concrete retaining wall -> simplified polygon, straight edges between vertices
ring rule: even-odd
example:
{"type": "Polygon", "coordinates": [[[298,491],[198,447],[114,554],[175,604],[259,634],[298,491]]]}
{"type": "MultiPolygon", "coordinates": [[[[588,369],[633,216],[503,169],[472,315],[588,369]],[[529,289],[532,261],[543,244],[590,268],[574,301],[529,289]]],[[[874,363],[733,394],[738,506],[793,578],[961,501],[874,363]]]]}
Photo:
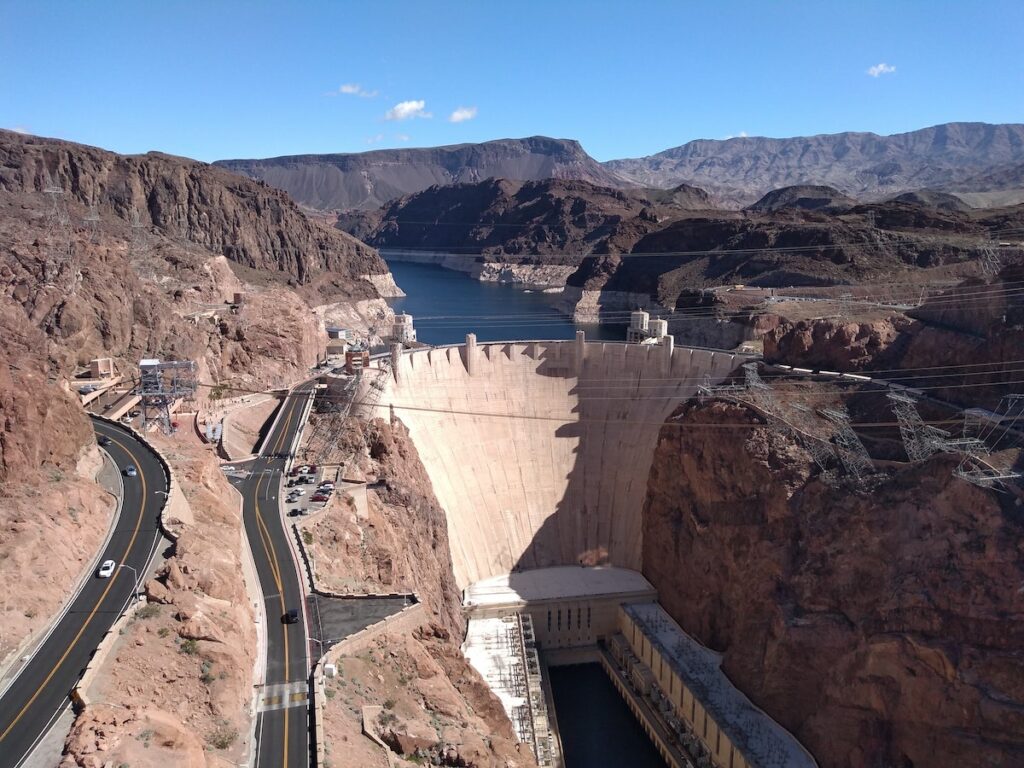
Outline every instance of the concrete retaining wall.
{"type": "Polygon", "coordinates": [[[130,603],[128,607],[122,615],[111,627],[94,652],[82,676],[71,693],[71,698],[76,709],[84,708],[93,703],[88,692],[97,674],[108,658],[121,632],[134,617],[136,612],[146,603],[141,598],[130,603]]]}
{"type": "Polygon", "coordinates": [[[323,711],[326,703],[324,664],[336,664],[341,656],[353,654],[363,650],[379,637],[388,632],[409,634],[422,625],[427,619],[422,602],[418,602],[364,629],[335,644],[322,656],[313,673],[315,738],[316,742],[315,768],[324,767],[325,749],[325,735],[323,711]]]}

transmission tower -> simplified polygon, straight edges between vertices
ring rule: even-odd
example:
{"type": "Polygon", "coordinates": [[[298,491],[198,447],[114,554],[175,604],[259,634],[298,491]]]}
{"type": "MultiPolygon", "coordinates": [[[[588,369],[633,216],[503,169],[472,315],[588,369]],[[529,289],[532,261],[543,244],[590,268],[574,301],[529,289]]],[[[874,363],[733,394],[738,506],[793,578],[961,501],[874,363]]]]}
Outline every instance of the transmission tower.
{"type": "Polygon", "coordinates": [[[146,230],[146,226],[141,220],[138,210],[133,208],[130,223],[132,234],[129,255],[129,262],[135,262],[145,256],[148,251],[149,245],[146,230]]]}
{"type": "Polygon", "coordinates": [[[770,386],[761,379],[756,363],[743,363],[746,396],[756,406],[769,415],[773,416],[778,412],[773,392],[770,386]]]}
{"type": "Polygon", "coordinates": [[[868,226],[873,229],[876,227],[876,215],[874,210],[869,210],[865,215],[866,222],[868,226]]]}
{"type": "Polygon", "coordinates": [[[173,430],[171,415],[171,408],[178,399],[193,398],[197,387],[196,374],[196,366],[194,361],[170,361],[162,362],[158,359],[144,359],[139,362],[140,376],[140,393],[142,408],[143,430],[153,424],[159,425],[165,433],[170,434],[173,430]]]}
{"type": "Polygon", "coordinates": [[[891,408],[897,420],[907,456],[911,462],[923,461],[942,449],[943,439],[949,437],[948,433],[925,424],[917,410],[915,400],[904,393],[891,391],[886,394],[891,402],[891,408]]]}
{"type": "Polygon", "coordinates": [[[857,485],[863,486],[867,476],[873,472],[873,465],[869,454],[850,424],[849,416],[844,407],[835,409],[823,409],[819,412],[837,427],[835,438],[839,459],[847,473],[853,478],[857,485]]]}
{"type": "Polygon", "coordinates": [[[49,250],[44,261],[44,282],[54,283],[72,257],[72,244],[70,220],[66,205],[65,190],[52,177],[48,169],[44,167],[43,192],[49,200],[48,229],[49,250]]]}
{"type": "Polygon", "coordinates": [[[981,250],[980,257],[981,268],[984,276],[990,279],[996,279],[998,276],[1002,267],[1001,261],[999,255],[991,247],[986,247],[981,250]]]}
{"type": "Polygon", "coordinates": [[[99,243],[99,224],[101,220],[96,204],[92,204],[87,215],[82,219],[88,228],[89,236],[89,242],[94,245],[99,243]]]}
{"type": "Polygon", "coordinates": [[[808,407],[801,404],[792,404],[793,411],[789,419],[792,424],[790,431],[803,448],[809,453],[820,469],[825,470],[835,455],[831,443],[815,437],[811,433],[813,429],[813,423],[812,412],[808,407]]]}
{"type": "Polygon", "coordinates": [[[844,319],[848,318],[852,316],[852,301],[853,297],[852,293],[847,292],[839,294],[838,301],[838,309],[840,317],[844,319]]]}

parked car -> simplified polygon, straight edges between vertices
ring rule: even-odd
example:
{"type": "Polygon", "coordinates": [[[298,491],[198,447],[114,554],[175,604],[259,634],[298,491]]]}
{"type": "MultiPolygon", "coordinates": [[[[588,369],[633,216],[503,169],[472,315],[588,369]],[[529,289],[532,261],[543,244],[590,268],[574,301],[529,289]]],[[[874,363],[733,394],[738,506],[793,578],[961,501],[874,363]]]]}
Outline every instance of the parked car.
{"type": "Polygon", "coordinates": [[[310,467],[307,465],[302,465],[295,470],[296,474],[306,474],[311,471],[310,467]]]}
{"type": "Polygon", "coordinates": [[[306,490],[301,488],[296,487],[291,490],[290,495],[298,496],[302,496],[306,494],[306,490]]]}
{"type": "Polygon", "coordinates": [[[133,465],[129,465],[124,468],[124,475],[127,477],[131,477],[133,478],[137,476],[137,468],[133,465]]]}
{"type": "Polygon", "coordinates": [[[318,492],[312,496],[310,500],[313,502],[321,503],[329,501],[330,497],[329,494],[320,493],[318,492]]]}
{"type": "Polygon", "coordinates": [[[333,491],[335,488],[335,483],[327,481],[320,484],[318,488],[320,491],[324,490],[333,491]]]}
{"type": "Polygon", "coordinates": [[[282,617],[282,622],[285,624],[291,624],[298,623],[299,619],[299,613],[298,609],[292,608],[287,611],[282,617]]]}
{"type": "Polygon", "coordinates": [[[116,562],[108,559],[102,563],[97,572],[97,578],[109,578],[113,573],[116,568],[116,562]]]}
{"type": "Polygon", "coordinates": [[[90,385],[83,387],[79,390],[80,394],[89,394],[94,393],[97,389],[97,387],[90,385]]]}
{"type": "Polygon", "coordinates": [[[292,517],[300,516],[303,514],[303,510],[300,508],[294,508],[289,511],[288,515],[292,517]]]}
{"type": "Polygon", "coordinates": [[[104,447],[111,445],[112,441],[108,436],[104,435],[99,435],[97,442],[99,446],[104,447]]]}

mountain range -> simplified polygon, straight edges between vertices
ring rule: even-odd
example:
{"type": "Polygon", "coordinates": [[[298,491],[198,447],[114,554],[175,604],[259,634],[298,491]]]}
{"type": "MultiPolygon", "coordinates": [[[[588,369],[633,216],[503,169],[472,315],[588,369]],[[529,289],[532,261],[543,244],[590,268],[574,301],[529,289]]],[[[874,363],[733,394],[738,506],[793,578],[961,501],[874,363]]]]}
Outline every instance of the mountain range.
{"type": "Polygon", "coordinates": [[[891,136],[855,132],[788,138],[738,137],[722,140],[696,140],[647,157],[599,162],[588,155],[577,141],[536,136],[429,148],[411,148],[340,154],[288,156],[264,159],[222,160],[215,164],[287,191],[299,204],[314,210],[373,210],[394,199],[435,186],[477,182],[491,177],[522,181],[554,179],[577,180],[612,188],[644,187],[671,188],[685,183],[707,190],[722,204],[736,209],[751,204],[773,189],[796,185],[828,185],[866,202],[921,189],[937,189],[949,192],[966,191],[972,204],[1011,203],[1024,198],[1024,124],[949,123],[891,136]],[[983,197],[998,192],[998,200],[983,197]]]}

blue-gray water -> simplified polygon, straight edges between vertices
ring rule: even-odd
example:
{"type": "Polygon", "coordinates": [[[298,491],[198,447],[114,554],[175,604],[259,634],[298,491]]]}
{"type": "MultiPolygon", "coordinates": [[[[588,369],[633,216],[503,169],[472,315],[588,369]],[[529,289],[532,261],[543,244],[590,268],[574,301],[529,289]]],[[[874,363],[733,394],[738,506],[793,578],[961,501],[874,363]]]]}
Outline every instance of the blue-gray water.
{"type": "Polygon", "coordinates": [[[592,663],[548,668],[563,749],[566,768],[665,768],[665,763],[600,665],[592,663]]]}
{"type": "Polygon", "coordinates": [[[535,339],[574,339],[577,328],[585,330],[588,340],[624,340],[624,328],[593,325],[577,325],[554,308],[557,295],[523,291],[506,285],[479,281],[463,273],[445,269],[435,265],[389,261],[389,266],[399,287],[408,295],[404,298],[388,300],[396,312],[412,314],[419,341],[434,345],[462,343],[469,332],[475,333],[480,341],[535,339]]]}

